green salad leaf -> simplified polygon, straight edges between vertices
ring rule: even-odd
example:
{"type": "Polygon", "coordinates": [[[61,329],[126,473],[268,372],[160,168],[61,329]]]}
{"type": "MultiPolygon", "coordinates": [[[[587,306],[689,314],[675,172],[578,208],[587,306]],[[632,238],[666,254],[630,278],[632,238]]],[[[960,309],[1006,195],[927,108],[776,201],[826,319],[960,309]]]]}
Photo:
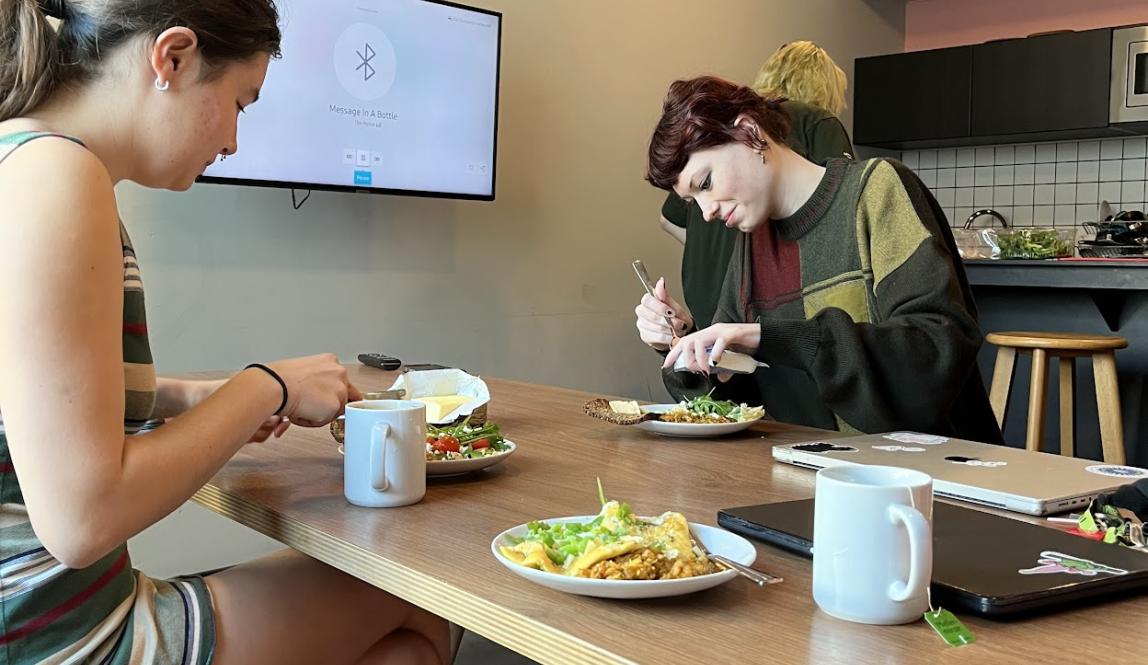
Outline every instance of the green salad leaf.
{"type": "Polygon", "coordinates": [[[715,414],[724,417],[728,417],[731,412],[738,406],[731,401],[725,400],[716,400],[712,398],[713,390],[705,395],[694,398],[688,401],[686,406],[695,413],[700,414],[715,414]]]}

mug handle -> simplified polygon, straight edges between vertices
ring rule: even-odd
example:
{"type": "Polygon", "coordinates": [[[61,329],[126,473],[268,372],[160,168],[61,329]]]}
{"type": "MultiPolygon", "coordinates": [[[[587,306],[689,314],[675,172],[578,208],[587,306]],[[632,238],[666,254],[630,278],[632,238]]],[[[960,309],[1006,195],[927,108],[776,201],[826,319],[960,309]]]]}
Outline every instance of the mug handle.
{"type": "Polygon", "coordinates": [[[372,488],[377,491],[387,491],[389,487],[386,471],[386,443],[390,436],[391,427],[386,423],[378,421],[372,429],[369,452],[369,475],[372,488]]]}
{"type": "Polygon", "coordinates": [[[923,591],[930,582],[925,573],[929,568],[928,563],[932,555],[932,544],[929,538],[929,526],[923,515],[917,509],[901,504],[893,504],[888,507],[889,518],[893,523],[902,522],[907,529],[910,549],[910,570],[907,582],[895,581],[890,584],[888,591],[889,598],[896,602],[903,602],[923,591]]]}

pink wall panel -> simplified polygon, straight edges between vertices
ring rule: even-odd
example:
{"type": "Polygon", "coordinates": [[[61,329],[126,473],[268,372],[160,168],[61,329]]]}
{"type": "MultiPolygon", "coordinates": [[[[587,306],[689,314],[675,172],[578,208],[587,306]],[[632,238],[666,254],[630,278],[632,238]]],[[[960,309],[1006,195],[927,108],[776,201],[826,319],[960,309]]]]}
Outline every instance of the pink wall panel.
{"type": "Polygon", "coordinates": [[[1079,30],[1129,24],[1148,23],[1148,0],[912,0],[906,4],[906,51],[912,51],[983,42],[992,39],[1026,36],[1036,32],[1068,29],[1079,30]]]}

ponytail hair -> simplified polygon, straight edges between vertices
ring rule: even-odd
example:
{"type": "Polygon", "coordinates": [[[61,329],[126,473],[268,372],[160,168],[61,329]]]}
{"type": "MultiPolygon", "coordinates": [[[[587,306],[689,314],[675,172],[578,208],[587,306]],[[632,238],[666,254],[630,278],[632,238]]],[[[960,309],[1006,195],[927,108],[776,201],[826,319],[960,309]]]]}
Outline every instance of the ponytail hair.
{"type": "Polygon", "coordinates": [[[25,115],[33,111],[59,88],[83,85],[102,74],[104,61],[119,47],[137,37],[155,38],[168,29],[182,25],[196,33],[205,67],[203,75],[209,77],[219,74],[225,65],[263,53],[279,56],[281,37],[275,0],[0,0],[0,121],[25,115]]]}
{"type": "Polygon", "coordinates": [[[42,8],[37,0],[0,0],[0,121],[24,115],[42,103],[54,90],[56,86],[60,50],[59,35],[50,22],[46,10],[65,15],[67,6],[61,1],[46,2],[48,9],[42,8]]]}

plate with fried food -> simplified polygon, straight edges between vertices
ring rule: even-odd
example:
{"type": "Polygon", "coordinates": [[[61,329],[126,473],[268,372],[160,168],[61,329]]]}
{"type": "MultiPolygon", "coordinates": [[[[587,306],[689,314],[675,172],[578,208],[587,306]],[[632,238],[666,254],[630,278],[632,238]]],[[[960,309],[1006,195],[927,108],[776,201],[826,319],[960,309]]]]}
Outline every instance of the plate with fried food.
{"type": "Polygon", "coordinates": [[[718,586],[736,577],[737,572],[710,558],[707,551],[748,567],[756,558],[756,549],[747,539],[718,528],[688,522],[680,512],[666,512],[656,517],[639,517],[624,503],[606,500],[599,484],[599,495],[602,505],[599,514],[557,518],[529,522],[504,531],[493,540],[491,548],[496,559],[514,573],[530,581],[555,590],[578,595],[617,599],[636,599],[682,595],[718,586]]]}

